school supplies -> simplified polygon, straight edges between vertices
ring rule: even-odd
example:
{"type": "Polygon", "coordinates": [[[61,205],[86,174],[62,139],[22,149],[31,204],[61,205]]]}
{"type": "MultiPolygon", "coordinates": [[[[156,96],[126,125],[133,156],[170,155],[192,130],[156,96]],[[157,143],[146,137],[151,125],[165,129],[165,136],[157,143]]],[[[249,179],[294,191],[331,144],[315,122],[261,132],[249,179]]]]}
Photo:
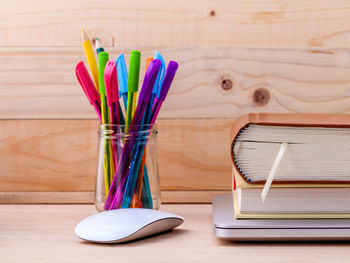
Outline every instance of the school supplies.
{"type": "MultiPolygon", "coordinates": [[[[109,58],[109,54],[106,52],[101,52],[98,54],[99,62],[99,85],[101,104],[101,110],[102,124],[110,124],[110,118],[108,106],[107,101],[105,84],[104,77],[104,70],[109,58]]],[[[110,143],[105,144],[104,161],[105,183],[105,187],[107,194],[108,192],[109,185],[112,180],[114,172],[114,162],[115,158],[113,158],[112,153],[112,148],[110,143]]]]}
{"type": "Polygon", "coordinates": [[[126,112],[127,109],[127,96],[128,92],[127,87],[128,75],[125,60],[123,53],[116,59],[117,72],[119,88],[119,98],[123,98],[124,106],[126,112]]]}
{"type": "Polygon", "coordinates": [[[146,64],[145,69],[147,70],[148,67],[150,63],[153,59],[152,57],[148,57],[146,60],[146,64]]]}
{"type": "MultiPolygon", "coordinates": [[[[99,152],[99,157],[103,164],[104,186],[106,197],[104,205],[104,210],[119,208],[136,207],[153,208],[148,169],[146,163],[146,146],[152,132],[155,121],[175,75],[178,65],[175,61],[170,61],[166,70],[164,61],[161,55],[156,51],[155,58],[148,58],[146,62],[146,72],[137,104],[137,93],[138,89],[141,53],[135,50],[131,51],[128,74],[123,53],[115,60],[109,60],[109,54],[104,51],[98,39],[96,39],[96,51],[98,55],[98,71],[97,80],[99,95],[82,61],[77,64],[76,71],[77,78],[90,102],[94,107],[102,124],[99,133],[106,137],[99,152]],[[126,114],[125,119],[119,99],[123,100],[126,114]]],[[[93,55],[90,42],[84,42],[84,49],[89,50],[89,59],[93,55]]],[[[85,41],[89,40],[84,31],[83,33],[85,41]]]]}
{"type": "Polygon", "coordinates": [[[119,101],[118,92],[118,82],[117,77],[116,64],[114,60],[109,60],[106,65],[105,67],[104,76],[106,93],[107,99],[107,103],[109,108],[111,124],[118,124],[120,123],[119,118],[119,110],[118,105],[119,101]]]}
{"type": "Polygon", "coordinates": [[[99,61],[99,88],[101,99],[101,108],[102,120],[102,124],[108,124],[109,122],[108,105],[107,107],[106,93],[104,77],[104,72],[105,66],[107,63],[109,59],[109,54],[106,52],[102,52],[98,55],[99,61]]]}
{"type": "Polygon", "coordinates": [[[101,44],[100,40],[97,38],[96,37],[95,42],[96,53],[99,54],[99,53],[104,51],[104,49],[101,44]]]}
{"type": "Polygon", "coordinates": [[[136,102],[138,87],[139,77],[141,53],[139,51],[133,50],[131,53],[129,65],[129,73],[127,86],[128,94],[127,99],[126,120],[126,124],[130,124],[136,107],[136,102]]]}
{"type": "MultiPolygon", "coordinates": [[[[134,172],[135,166],[130,164],[133,159],[137,159],[141,152],[141,157],[144,150],[139,150],[137,144],[134,149],[134,142],[129,140],[125,143],[120,159],[121,160],[116,170],[116,174],[111,184],[110,193],[107,199],[105,208],[111,209],[114,207],[118,208],[121,207],[127,207],[130,205],[132,194],[131,194],[134,190],[136,177],[138,173],[134,172]],[[115,184],[118,180],[118,185],[115,184]],[[136,152],[132,151],[136,149],[136,152]]],[[[147,70],[144,80],[136,110],[132,121],[132,125],[130,129],[131,134],[138,128],[134,125],[140,125],[148,102],[151,96],[152,89],[161,64],[159,60],[153,60],[150,64],[147,70]]],[[[132,162],[138,166],[139,166],[138,162],[132,162]]]]}
{"type": "Polygon", "coordinates": [[[102,121],[101,112],[100,98],[98,93],[88,72],[82,60],[77,64],[76,69],[76,76],[84,92],[90,103],[94,107],[97,114],[100,120],[101,121],[102,121]]]}
{"type": "Polygon", "coordinates": [[[97,65],[93,51],[90,41],[83,28],[82,33],[83,46],[85,53],[86,57],[93,79],[95,86],[98,90],[99,86],[99,75],[97,65]]]}
{"type": "Polygon", "coordinates": [[[170,88],[172,82],[175,76],[178,66],[178,64],[174,61],[170,61],[164,75],[164,79],[162,83],[161,90],[161,91],[158,98],[155,98],[155,99],[152,110],[151,117],[151,123],[154,123],[159,113],[161,107],[167,95],[170,88]]]}
{"type": "Polygon", "coordinates": [[[231,155],[234,167],[233,172],[234,183],[233,190],[236,218],[350,218],[350,209],[348,205],[350,198],[350,163],[348,157],[350,153],[350,115],[336,114],[266,114],[249,114],[238,119],[233,126],[232,135],[231,155]],[[274,177],[269,181],[268,177],[272,169],[276,169],[274,177]],[[267,189],[265,201],[262,197],[262,190],[267,189]],[[287,146],[281,154],[281,148],[283,144],[287,146]],[[266,185],[271,183],[270,187],[266,189],[266,185]],[[277,158],[278,154],[282,158],[277,158]]]}
{"type": "Polygon", "coordinates": [[[159,73],[158,74],[157,78],[153,92],[155,95],[153,96],[159,98],[161,88],[164,77],[165,71],[165,63],[163,58],[161,54],[157,51],[155,51],[153,59],[159,59],[161,62],[161,69],[159,73]]]}
{"type": "MultiPolygon", "coordinates": [[[[146,72],[142,87],[137,106],[132,123],[134,125],[142,124],[142,120],[146,110],[149,101],[151,97],[153,86],[156,80],[157,75],[161,65],[161,62],[158,60],[153,60],[150,64],[146,72]]],[[[132,164],[134,163],[137,165],[132,165],[129,171],[124,194],[123,199],[122,207],[126,208],[130,206],[132,197],[135,190],[135,186],[140,165],[141,159],[144,149],[143,145],[136,145],[136,149],[135,153],[132,158],[132,164]]]]}
{"type": "Polygon", "coordinates": [[[159,52],[157,51],[156,50],[153,59],[159,59],[161,62],[161,67],[159,72],[153,89],[152,94],[148,108],[147,108],[144,120],[146,122],[150,122],[151,120],[151,116],[155,98],[159,97],[159,93],[161,88],[161,85],[163,81],[165,69],[165,63],[163,58],[159,52]]]}

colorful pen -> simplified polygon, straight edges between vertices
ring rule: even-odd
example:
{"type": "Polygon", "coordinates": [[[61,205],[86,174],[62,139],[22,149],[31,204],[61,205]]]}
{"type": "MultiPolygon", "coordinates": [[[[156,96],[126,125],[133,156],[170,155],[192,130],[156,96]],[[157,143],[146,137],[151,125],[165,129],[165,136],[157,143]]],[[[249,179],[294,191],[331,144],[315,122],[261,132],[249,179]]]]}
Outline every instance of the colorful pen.
{"type": "Polygon", "coordinates": [[[99,74],[98,70],[97,65],[92,47],[89,39],[84,30],[83,28],[82,30],[82,34],[83,46],[88,64],[92,75],[95,86],[98,91],[99,88],[99,74]]]}
{"type": "Polygon", "coordinates": [[[98,54],[99,60],[99,89],[101,101],[101,108],[102,120],[102,124],[108,124],[109,122],[108,105],[107,107],[106,92],[104,78],[104,70],[109,58],[109,54],[106,52],[102,52],[98,54]]]}
{"type": "Polygon", "coordinates": [[[106,65],[105,68],[104,72],[105,86],[107,98],[107,103],[110,110],[110,116],[111,124],[120,124],[119,117],[119,111],[118,104],[119,100],[118,93],[118,81],[117,77],[116,64],[114,60],[109,60],[106,65]]]}
{"type": "Polygon", "coordinates": [[[161,67],[159,72],[157,78],[156,82],[155,82],[152,94],[144,119],[144,123],[146,124],[150,122],[151,120],[151,115],[154,102],[155,98],[159,97],[159,94],[161,87],[162,82],[164,77],[165,67],[165,63],[163,58],[161,54],[157,51],[155,51],[154,58],[155,59],[159,59],[161,62],[161,67]]]}
{"type": "MultiPolygon", "coordinates": [[[[128,169],[125,168],[130,166],[130,158],[127,158],[132,150],[134,145],[133,141],[128,140],[124,146],[121,155],[120,160],[117,167],[116,172],[110,187],[110,193],[105,204],[105,209],[110,209],[121,206],[127,189],[134,186],[130,184],[135,182],[129,182],[128,175],[128,169]]],[[[139,102],[133,119],[131,123],[137,125],[141,122],[147,103],[151,96],[153,86],[161,64],[159,60],[153,60],[147,70],[141,91],[139,98],[139,102]]],[[[131,195],[125,202],[130,202],[133,195],[131,195]]]]}
{"type": "Polygon", "coordinates": [[[84,92],[90,103],[94,107],[97,114],[102,123],[101,112],[100,99],[99,95],[91,78],[85,66],[83,61],[80,61],[76,66],[76,70],[75,70],[77,78],[84,92]]]}
{"type": "MultiPolygon", "coordinates": [[[[147,183],[142,183],[145,181],[149,181],[148,177],[147,168],[145,164],[146,158],[146,153],[145,149],[142,149],[143,151],[142,157],[139,157],[141,160],[138,170],[137,178],[135,186],[135,190],[132,198],[130,207],[143,207],[152,208],[152,202],[149,202],[149,199],[148,192],[150,193],[149,189],[145,190],[144,188],[147,187],[147,183]],[[144,194],[142,197],[142,193],[144,194]]],[[[140,125],[145,124],[145,120],[148,112],[150,107],[150,102],[149,102],[146,107],[145,114],[143,114],[143,117],[140,125]]],[[[145,72],[147,69],[149,65],[153,59],[152,57],[148,57],[146,60],[145,72]]],[[[136,155],[138,158],[138,151],[137,153],[136,151],[136,155]]]]}
{"type": "MultiPolygon", "coordinates": [[[[145,75],[137,106],[132,123],[134,125],[138,125],[142,123],[142,120],[147,107],[148,102],[149,102],[151,97],[154,84],[157,78],[158,73],[161,66],[161,61],[155,58],[149,65],[145,75]]],[[[129,173],[123,199],[122,208],[126,208],[130,206],[135,188],[136,183],[140,165],[142,154],[143,156],[144,145],[139,142],[136,142],[136,152],[132,157],[133,161],[132,161],[130,166],[129,173]]]]}
{"type": "Polygon", "coordinates": [[[122,54],[116,59],[117,73],[119,88],[119,98],[123,98],[124,105],[125,109],[125,112],[127,109],[127,99],[128,89],[127,91],[128,75],[125,60],[124,55],[122,54]]]}
{"type": "Polygon", "coordinates": [[[147,69],[150,63],[153,59],[152,57],[148,57],[146,60],[146,64],[145,69],[147,72],[147,69]]]}
{"type": "Polygon", "coordinates": [[[161,107],[166,97],[177,70],[178,68],[178,63],[174,61],[170,61],[167,68],[166,68],[160,94],[159,93],[159,98],[155,98],[151,116],[151,122],[149,123],[153,124],[155,121],[159,113],[161,107]]]}
{"type": "Polygon", "coordinates": [[[159,98],[161,88],[164,77],[165,72],[165,68],[166,68],[164,60],[162,55],[157,51],[155,51],[153,59],[158,59],[160,60],[162,65],[161,64],[161,69],[158,75],[155,85],[155,90],[152,92],[156,94],[155,96],[158,98],[159,98]]]}
{"type": "MultiPolygon", "coordinates": [[[[106,96],[106,92],[104,78],[104,70],[109,58],[109,54],[106,52],[100,52],[98,56],[99,58],[99,85],[101,104],[101,110],[102,124],[110,124],[109,111],[106,96]]],[[[104,162],[105,187],[106,193],[107,194],[108,194],[110,183],[112,179],[114,172],[114,162],[113,164],[114,159],[110,157],[112,157],[112,148],[110,142],[109,142],[105,145],[104,162]]]]}
{"type": "MultiPolygon", "coordinates": [[[[139,51],[133,50],[131,53],[129,65],[129,73],[127,87],[128,93],[127,102],[126,119],[126,123],[127,125],[131,123],[136,106],[136,99],[137,95],[139,78],[140,64],[140,60],[141,54],[139,51]]],[[[128,127],[126,127],[126,130],[128,130],[128,127]]]]}
{"type": "Polygon", "coordinates": [[[151,97],[154,84],[156,80],[161,64],[160,60],[156,59],[151,61],[146,72],[139,97],[139,98],[132,122],[133,125],[137,125],[141,124],[142,119],[146,109],[148,103],[151,97]]]}
{"type": "MultiPolygon", "coordinates": [[[[116,68],[116,64],[114,60],[109,60],[106,65],[104,72],[105,86],[107,98],[107,103],[110,110],[110,123],[115,125],[116,124],[120,124],[119,112],[119,108],[118,85],[117,75],[116,68]]],[[[119,155],[120,149],[119,144],[116,138],[110,140],[112,145],[114,168],[117,162],[117,158],[120,154],[119,155]]],[[[117,131],[115,126],[111,126],[113,130],[117,131]]],[[[113,169],[113,174],[111,174],[111,178],[114,174],[114,170],[113,169]]],[[[112,181],[112,178],[109,180],[112,181]]]]}

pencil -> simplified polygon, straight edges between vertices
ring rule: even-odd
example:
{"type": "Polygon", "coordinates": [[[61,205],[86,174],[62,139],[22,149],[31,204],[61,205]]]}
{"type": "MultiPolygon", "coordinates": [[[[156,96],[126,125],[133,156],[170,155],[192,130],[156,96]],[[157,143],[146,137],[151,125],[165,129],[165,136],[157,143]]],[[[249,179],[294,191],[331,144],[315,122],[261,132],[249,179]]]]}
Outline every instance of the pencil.
{"type": "Polygon", "coordinates": [[[99,74],[97,65],[96,61],[91,44],[89,39],[84,30],[83,28],[82,31],[82,36],[83,46],[88,64],[93,78],[93,81],[97,90],[99,90],[99,74]]]}
{"type": "Polygon", "coordinates": [[[104,49],[101,44],[101,40],[100,42],[99,38],[96,37],[95,42],[96,53],[99,54],[99,53],[104,51],[104,49]]]}

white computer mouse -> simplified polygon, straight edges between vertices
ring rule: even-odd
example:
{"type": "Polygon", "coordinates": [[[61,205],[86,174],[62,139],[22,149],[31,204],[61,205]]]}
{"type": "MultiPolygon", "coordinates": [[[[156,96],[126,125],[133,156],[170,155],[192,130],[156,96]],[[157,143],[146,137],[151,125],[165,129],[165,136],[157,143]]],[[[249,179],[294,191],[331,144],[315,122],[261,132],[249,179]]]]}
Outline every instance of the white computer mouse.
{"type": "Polygon", "coordinates": [[[90,216],[81,221],[75,228],[75,232],[78,237],[84,240],[99,243],[118,243],[125,242],[156,234],[170,230],[180,225],[184,222],[184,218],[177,215],[153,209],[137,208],[128,208],[124,209],[118,209],[101,212],[90,216]]]}

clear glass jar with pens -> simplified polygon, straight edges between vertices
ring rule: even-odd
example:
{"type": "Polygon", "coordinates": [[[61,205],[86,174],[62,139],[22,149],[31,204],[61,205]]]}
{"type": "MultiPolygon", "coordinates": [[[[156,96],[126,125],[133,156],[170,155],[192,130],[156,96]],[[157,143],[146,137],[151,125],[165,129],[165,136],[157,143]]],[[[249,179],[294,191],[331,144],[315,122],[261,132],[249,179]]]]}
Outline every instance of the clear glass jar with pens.
{"type": "Polygon", "coordinates": [[[122,208],[149,208],[158,209],[160,205],[161,195],[159,179],[158,161],[157,154],[157,131],[155,125],[119,125],[101,124],[99,130],[98,167],[97,172],[95,194],[95,204],[98,211],[122,208]]]}

